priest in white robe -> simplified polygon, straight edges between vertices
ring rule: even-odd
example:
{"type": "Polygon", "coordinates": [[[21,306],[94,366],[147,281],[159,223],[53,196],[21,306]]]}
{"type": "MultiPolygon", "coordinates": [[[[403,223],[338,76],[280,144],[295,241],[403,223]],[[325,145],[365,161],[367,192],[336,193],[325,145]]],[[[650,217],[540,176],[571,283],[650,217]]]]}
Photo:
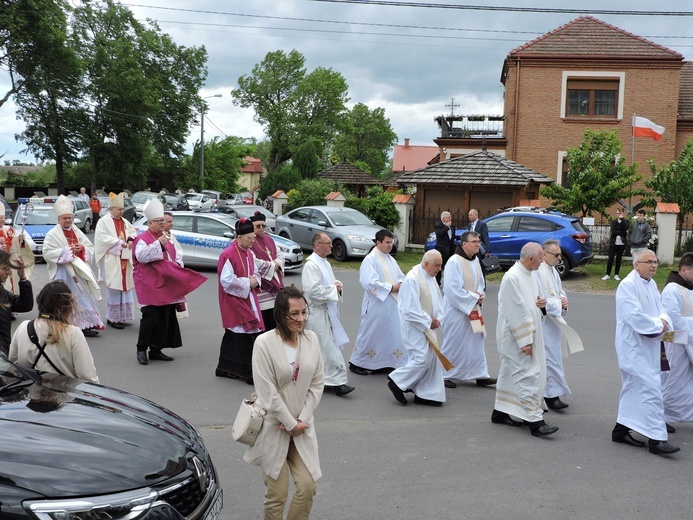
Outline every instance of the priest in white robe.
{"type": "Polygon", "coordinates": [[[563,334],[556,320],[566,317],[569,302],[566,294],[563,290],[559,274],[555,267],[561,262],[561,252],[559,243],[555,240],[551,239],[543,242],[544,260],[536,272],[546,301],[545,309],[547,316],[542,325],[543,334],[546,356],[546,386],[544,392],[544,399],[549,409],[556,410],[561,410],[570,406],[559,398],[572,394],[565,378],[562,355],[563,334]]]}
{"type": "Polygon", "coordinates": [[[612,432],[612,441],[642,448],[645,443],[632,437],[630,431],[634,431],[648,438],[650,452],[657,454],[670,454],[681,450],[667,442],[668,436],[665,422],[661,378],[663,344],[659,336],[671,328],[671,319],[662,308],[656,282],[652,279],[657,269],[657,259],[653,251],[642,249],[633,252],[634,270],[619,284],[616,294],[616,326],[615,345],[622,382],[619,400],[617,423],[612,432]]]}
{"type": "Polygon", "coordinates": [[[500,359],[500,367],[496,391],[495,406],[492,415],[492,423],[519,426],[528,423],[532,436],[546,436],[555,433],[559,428],[545,424],[543,417],[543,395],[546,382],[546,363],[542,329],[542,322],[545,311],[546,301],[542,294],[538,279],[533,273],[540,267],[544,257],[543,249],[538,243],[529,242],[522,248],[519,261],[510,268],[502,279],[498,295],[499,307],[496,335],[500,359]]]}
{"type": "Polygon", "coordinates": [[[309,308],[309,315],[307,329],[313,331],[318,337],[323,358],[324,372],[324,383],[326,388],[333,388],[337,396],[345,396],[354,390],[354,386],[349,386],[345,362],[342,352],[343,346],[350,341],[339,320],[339,310],[338,303],[342,300],[343,284],[335,278],[332,268],[326,257],[332,252],[332,240],[326,233],[317,233],[312,239],[313,253],[306,260],[302,272],[302,286],[309,308]]]}
{"type": "Polygon", "coordinates": [[[406,365],[395,370],[388,375],[388,387],[397,401],[406,405],[407,401],[404,392],[414,392],[414,403],[431,406],[441,406],[446,400],[443,371],[443,366],[439,357],[440,351],[443,314],[443,300],[435,277],[442,269],[443,259],[439,251],[431,250],[424,254],[422,262],[414,267],[407,275],[400,289],[398,305],[404,343],[408,354],[408,360],[406,365]]]}
{"type": "Polygon", "coordinates": [[[447,262],[443,279],[444,296],[443,300],[444,316],[442,352],[454,366],[451,370],[445,372],[445,387],[454,389],[457,385],[454,380],[476,380],[477,386],[490,386],[496,384],[496,379],[489,376],[484,346],[486,331],[481,309],[485,299],[485,281],[478,257],[481,241],[480,235],[473,231],[466,231],[461,238],[461,244],[454,255],[447,262]]]}
{"type": "Polygon", "coordinates": [[[666,286],[662,292],[661,300],[664,311],[668,314],[672,321],[673,330],[687,332],[687,340],[686,344],[678,343],[666,343],[666,354],[671,370],[662,373],[663,379],[664,418],[668,422],[693,422],[693,253],[688,252],[682,256],[679,265],[679,271],[670,273],[666,286]]]}
{"type": "Polygon", "coordinates": [[[407,357],[401,334],[401,328],[397,307],[398,293],[405,277],[394,258],[390,254],[392,249],[394,236],[392,232],[382,229],[375,234],[376,245],[360,264],[359,280],[364,290],[361,312],[361,320],[356,341],[349,363],[349,369],[359,375],[368,375],[370,371],[385,371],[389,372],[406,364],[407,357]]]}

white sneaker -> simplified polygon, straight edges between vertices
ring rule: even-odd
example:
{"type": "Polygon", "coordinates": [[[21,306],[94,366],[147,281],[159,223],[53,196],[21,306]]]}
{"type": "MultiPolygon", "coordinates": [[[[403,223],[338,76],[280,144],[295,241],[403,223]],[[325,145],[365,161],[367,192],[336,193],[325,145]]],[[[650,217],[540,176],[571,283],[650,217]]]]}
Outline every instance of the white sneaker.
{"type": "Polygon", "coordinates": [[[614,278],[614,280],[619,281],[620,281],[620,277],[617,275],[615,275],[614,278]]]}
{"type": "Polygon", "coordinates": [[[610,279],[610,276],[608,275],[604,275],[601,279],[605,281],[606,280],[610,279]]]}

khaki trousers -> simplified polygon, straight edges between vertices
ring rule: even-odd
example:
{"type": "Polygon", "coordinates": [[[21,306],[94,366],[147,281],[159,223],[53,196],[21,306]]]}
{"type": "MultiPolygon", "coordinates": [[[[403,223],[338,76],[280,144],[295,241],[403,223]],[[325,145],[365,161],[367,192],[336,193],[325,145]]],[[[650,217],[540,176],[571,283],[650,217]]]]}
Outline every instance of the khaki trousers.
{"type": "Polygon", "coordinates": [[[264,481],[267,488],[265,496],[265,520],[282,520],[286,501],[288,497],[289,481],[289,469],[293,477],[296,488],[291,502],[286,520],[307,520],[310,515],[317,486],[309,471],[303,462],[292,440],[289,445],[287,457],[276,480],[263,473],[264,481]]]}

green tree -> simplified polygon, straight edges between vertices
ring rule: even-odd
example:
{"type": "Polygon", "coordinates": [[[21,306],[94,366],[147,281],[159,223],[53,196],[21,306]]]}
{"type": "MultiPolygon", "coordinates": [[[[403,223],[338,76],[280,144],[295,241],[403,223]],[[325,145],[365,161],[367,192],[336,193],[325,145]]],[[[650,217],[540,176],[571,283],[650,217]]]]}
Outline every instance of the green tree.
{"type": "Polygon", "coordinates": [[[647,194],[644,190],[633,187],[643,177],[636,173],[638,164],[628,166],[624,164],[625,160],[621,155],[622,145],[615,130],[609,131],[594,131],[586,128],[582,141],[578,147],[567,151],[568,173],[568,188],[555,184],[543,187],[540,191],[541,195],[552,200],[553,204],[570,214],[580,213],[584,216],[592,216],[595,212],[607,217],[607,208],[618,201],[647,194]]]}
{"type": "Polygon", "coordinates": [[[200,145],[199,140],[195,146],[193,155],[186,158],[176,179],[176,185],[190,187],[197,189],[211,189],[228,193],[235,193],[241,190],[237,183],[240,176],[240,170],[246,164],[245,157],[255,155],[256,145],[249,143],[242,137],[229,136],[222,139],[216,137],[209,141],[205,142],[204,169],[204,186],[200,177],[200,145]]]}
{"type": "Polygon", "coordinates": [[[317,146],[314,139],[308,139],[299,146],[293,155],[292,160],[293,167],[302,179],[315,179],[321,168],[321,164],[319,159],[317,146]]]}
{"type": "Polygon", "coordinates": [[[371,111],[364,103],[358,103],[346,115],[343,128],[337,137],[334,145],[333,152],[337,157],[339,162],[344,161],[352,164],[365,163],[367,168],[359,166],[362,170],[377,176],[382,176],[385,172],[389,161],[388,154],[397,141],[397,136],[391,127],[389,119],[385,117],[385,109],[377,107],[371,111]]]}
{"type": "Polygon", "coordinates": [[[301,182],[300,174],[296,171],[290,163],[283,163],[277,167],[274,171],[269,172],[266,176],[261,179],[260,184],[259,196],[262,200],[276,192],[276,191],[281,190],[288,194],[293,189],[301,182]]]}
{"type": "Polygon", "coordinates": [[[314,205],[325,205],[325,196],[335,189],[335,185],[332,181],[325,179],[307,179],[299,182],[298,185],[287,193],[289,198],[288,203],[292,208],[314,205]]]}
{"type": "Polygon", "coordinates": [[[654,193],[643,202],[649,207],[656,207],[656,196],[663,202],[678,203],[680,211],[677,217],[679,226],[678,248],[681,246],[684,218],[693,211],[693,139],[688,139],[677,161],[672,161],[667,165],[656,167],[653,160],[648,161],[652,176],[645,181],[645,185],[654,193]]]}
{"type": "Polygon", "coordinates": [[[269,155],[268,171],[273,171],[280,164],[292,158],[292,151],[307,139],[314,138],[320,152],[332,138],[340,125],[347,100],[348,85],[342,75],[332,70],[319,67],[308,74],[304,67],[305,57],[294,49],[288,55],[280,50],[267,54],[261,63],[255,65],[250,75],[243,75],[238,80],[239,87],[232,91],[234,105],[255,109],[254,119],[263,126],[271,144],[269,155]]]}

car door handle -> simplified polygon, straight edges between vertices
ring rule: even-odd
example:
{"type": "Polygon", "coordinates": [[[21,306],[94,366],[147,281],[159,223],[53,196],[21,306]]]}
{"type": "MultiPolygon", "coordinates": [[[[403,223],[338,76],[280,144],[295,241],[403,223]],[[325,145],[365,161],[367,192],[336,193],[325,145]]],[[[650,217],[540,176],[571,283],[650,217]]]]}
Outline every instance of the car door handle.
{"type": "Polygon", "coordinates": [[[513,235],[501,235],[500,238],[509,238],[513,235]]]}

